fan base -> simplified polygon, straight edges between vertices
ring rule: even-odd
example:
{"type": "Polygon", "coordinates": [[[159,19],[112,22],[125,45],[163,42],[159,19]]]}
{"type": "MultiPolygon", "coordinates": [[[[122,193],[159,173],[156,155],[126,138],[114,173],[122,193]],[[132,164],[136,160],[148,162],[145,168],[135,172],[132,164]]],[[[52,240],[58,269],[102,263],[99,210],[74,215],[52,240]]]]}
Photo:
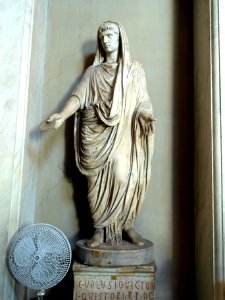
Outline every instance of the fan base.
{"type": "Polygon", "coordinates": [[[48,298],[44,296],[40,296],[38,297],[32,298],[29,300],[48,300],[48,298]]]}

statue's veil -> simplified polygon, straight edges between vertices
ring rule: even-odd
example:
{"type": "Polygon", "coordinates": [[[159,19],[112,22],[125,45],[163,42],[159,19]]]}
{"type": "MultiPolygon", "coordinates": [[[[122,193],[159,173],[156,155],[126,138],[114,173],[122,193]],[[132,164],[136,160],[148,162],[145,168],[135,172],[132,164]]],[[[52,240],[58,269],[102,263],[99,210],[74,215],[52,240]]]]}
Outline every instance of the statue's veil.
{"type": "Polygon", "coordinates": [[[118,60],[119,65],[116,82],[115,84],[112,105],[110,113],[107,118],[99,112],[99,116],[103,122],[109,126],[114,126],[119,123],[120,120],[126,104],[125,101],[124,96],[126,89],[126,84],[128,76],[132,63],[130,57],[128,39],[125,31],[123,27],[119,22],[115,21],[105,21],[99,28],[97,34],[97,48],[95,58],[92,66],[98,66],[104,62],[105,58],[105,52],[101,44],[99,36],[99,30],[104,24],[111,23],[117,26],[119,30],[120,38],[120,51],[119,62],[118,60]]]}

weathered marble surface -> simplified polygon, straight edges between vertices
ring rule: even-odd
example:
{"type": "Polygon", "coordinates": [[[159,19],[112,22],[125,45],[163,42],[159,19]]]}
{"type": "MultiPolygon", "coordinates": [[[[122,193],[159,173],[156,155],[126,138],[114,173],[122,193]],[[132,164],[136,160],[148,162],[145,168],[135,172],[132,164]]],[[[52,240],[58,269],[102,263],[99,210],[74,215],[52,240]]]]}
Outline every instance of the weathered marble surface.
{"type": "Polygon", "coordinates": [[[87,243],[90,247],[95,247],[104,242],[108,242],[112,244],[122,244],[122,232],[125,231],[132,243],[140,246],[144,244],[143,238],[134,230],[134,222],[142,206],[150,180],[152,165],[152,158],[154,146],[155,121],[151,102],[147,89],[145,72],[141,64],[131,59],[127,35],[123,26],[118,21],[104,21],[97,30],[97,48],[93,62],[86,70],[82,78],[61,110],[57,113],[51,114],[47,120],[45,126],[41,125],[40,130],[48,131],[52,129],[49,124],[54,123],[54,129],[58,129],[70,116],[75,115],[74,130],[74,144],[76,165],[81,174],[86,176],[88,184],[87,195],[95,232],[93,236],[87,243]]]}

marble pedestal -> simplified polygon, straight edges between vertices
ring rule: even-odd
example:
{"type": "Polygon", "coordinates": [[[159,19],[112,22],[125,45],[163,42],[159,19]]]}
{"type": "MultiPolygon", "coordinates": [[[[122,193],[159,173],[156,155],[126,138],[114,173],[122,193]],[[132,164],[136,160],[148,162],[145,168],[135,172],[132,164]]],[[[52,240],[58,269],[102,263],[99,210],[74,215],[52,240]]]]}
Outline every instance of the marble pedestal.
{"type": "Polygon", "coordinates": [[[154,262],[147,265],[135,266],[111,267],[94,267],[80,264],[75,261],[73,265],[74,281],[74,291],[73,300],[146,300],[144,299],[155,300],[155,277],[156,267],[154,262]]]}
{"type": "Polygon", "coordinates": [[[92,248],[87,246],[85,240],[81,240],[77,242],[75,252],[77,261],[85,265],[95,266],[100,267],[106,267],[110,266],[114,267],[119,266],[144,265],[150,264],[153,260],[153,243],[147,240],[145,240],[144,246],[139,246],[135,245],[123,240],[121,245],[111,245],[104,243],[96,247],[92,248]]]}
{"type": "Polygon", "coordinates": [[[86,245],[85,241],[82,240],[77,242],[76,253],[76,260],[73,265],[74,281],[74,291],[73,300],[127,300],[131,299],[142,300],[146,299],[151,300],[155,299],[155,278],[156,266],[152,255],[153,249],[153,244],[149,241],[146,240],[144,246],[140,247],[129,243],[125,241],[120,245],[111,246],[111,245],[103,244],[95,248],[91,248],[86,245]]]}

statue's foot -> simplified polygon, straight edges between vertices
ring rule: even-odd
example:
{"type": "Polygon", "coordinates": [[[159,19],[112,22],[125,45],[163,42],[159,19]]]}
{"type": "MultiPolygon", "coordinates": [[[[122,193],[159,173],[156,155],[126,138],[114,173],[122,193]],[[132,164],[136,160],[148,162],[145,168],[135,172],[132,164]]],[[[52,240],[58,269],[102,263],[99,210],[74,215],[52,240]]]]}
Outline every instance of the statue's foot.
{"type": "Polygon", "coordinates": [[[135,231],[133,227],[126,229],[123,230],[127,233],[127,234],[129,238],[132,243],[138,246],[143,246],[144,244],[144,239],[135,231]]]}
{"type": "Polygon", "coordinates": [[[86,245],[90,247],[96,247],[100,245],[102,242],[103,244],[104,238],[104,232],[103,228],[97,228],[95,231],[95,232],[92,238],[86,242],[86,245]]]}

